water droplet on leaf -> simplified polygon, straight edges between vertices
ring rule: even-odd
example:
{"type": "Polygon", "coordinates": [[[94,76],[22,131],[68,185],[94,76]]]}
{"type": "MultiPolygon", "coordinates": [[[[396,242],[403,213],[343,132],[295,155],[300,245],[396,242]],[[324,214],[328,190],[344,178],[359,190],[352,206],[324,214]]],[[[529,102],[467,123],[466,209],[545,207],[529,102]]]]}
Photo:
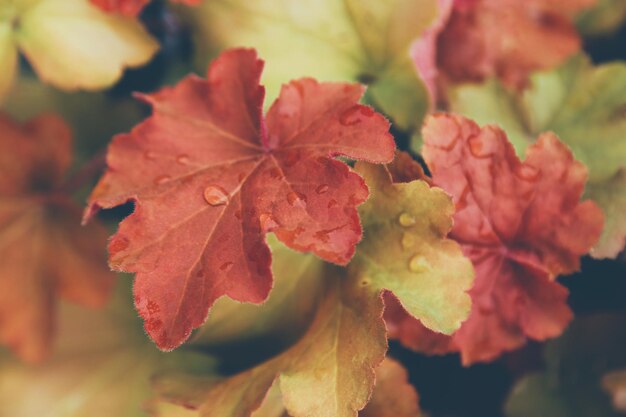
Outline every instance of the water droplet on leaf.
{"type": "Polygon", "coordinates": [[[168,175],[163,175],[156,177],[154,180],[155,185],[161,185],[171,180],[171,177],[168,175]]]}
{"type": "Polygon", "coordinates": [[[177,156],[176,160],[179,164],[183,165],[187,165],[189,163],[190,159],[188,155],[185,154],[181,154],[177,156]]]}
{"type": "Polygon", "coordinates": [[[329,186],[326,184],[320,184],[316,189],[316,193],[321,195],[322,194],[326,193],[329,189],[329,186]]]}
{"type": "Polygon", "coordinates": [[[211,185],[206,187],[203,194],[204,198],[209,205],[214,206],[218,206],[225,205],[228,201],[228,195],[226,191],[221,187],[217,185],[211,185]]]}
{"type": "Polygon", "coordinates": [[[432,268],[431,267],[429,263],[423,256],[419,255],[415,255],[410,259],[409,263],[409,267],[410,271],[417,273],[420,273],[428,271],[432,268]]]}
{"type": "Polygon", "coordinates": [[[221,265],[220,265],[219,269],[222,271],[226,272],[230,270],[234,264],[233,262],[226,262],[221,265]]]}
{"type": "Polygon", "coordinates": [[[290,205],[295,206],[304,207],[306,204],[307,198],[306,200],[306,195],[296,192],[289,192],[287,196],[287,200],[290,205]]]}
{"type": "Polygon", "coordinates": [[[416,239],[414,235],[405,232],[402,237],[401,242],[402,245],[404,249],[409,249],[415,246],[416,242],[416,239]]]}
{"type": "Polygon", "coordinates": [[[274,228],[278,226],[276,222],[272,217],[270,213],[262,213],[259,218],[261,226],[261,228],[265,231],[267,231],[274,228]]]}
{"type": "Polygon", "coordinates": [[[414,217],[408,213],[401,213],[398,219],[399,224],[404,227],[409,227],[415,224],[417,222],[416,221],[415,217],[414,217]]]}

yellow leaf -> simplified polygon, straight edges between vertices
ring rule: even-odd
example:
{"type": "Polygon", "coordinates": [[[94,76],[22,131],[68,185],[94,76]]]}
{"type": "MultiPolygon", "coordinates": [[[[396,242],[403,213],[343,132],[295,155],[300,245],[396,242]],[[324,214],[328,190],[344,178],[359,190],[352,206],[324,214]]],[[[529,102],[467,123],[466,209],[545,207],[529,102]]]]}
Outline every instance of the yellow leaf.
{"type": "Polygon", "coordinates": [[[17,48],[25,55],[41,79],[59,88],[67,90],[84,89],[91,90],[102,89],[110,86],[120,78],[125,68],[139,66],[146,63],[158,49],[158,45],[137,20],[113,14],[107,14],[91,4],[88,0],[13,0],[0,6],[0,25],[9,26],[14,44],[5,48],[17,48]]]}
{"type": "Polygon", "coordinates": [[[366,98],[385,112],[403,129],[412,129],[418,126],[427,108],[426,92],[414,69],[409,53],[410,44],[433,22],[437,12],[436,0],[254,0],[214,0],[204,2],[200,9],[188,13],[195,25],[195,34],[200,68],[206,68],[206,61],[219,49],[236,46],[253,46],[267,59],[263,82],[267,89],[269,102],[276,97],[284,80],[308,76],[331,81],[359,81],[372,85],[366,98]]]}
{"type": "Polygon", "coordinates": [[[17,67],[17,59],[18,55],[14,43],[12,29],[10,23],[0,21],[0,103],[5,96],[6,96],[12,85],[15,75],[17,67]]]}
{"type": "Polygon", "coordinates": [[[355,168],[365,179],[371,191],[370,199],[359,209],[364,228],[364,238],[350,267],[352,273],[360,276],[363,284],[392,291],[407,311],[431,329],[448,334],[454,332],[468,316],[472,300],[466,292],[471,287],[474,275],[471,261],[464,256],[459,245],[446,237],[452,226],[453,204],[450,198],[443,190],[429,186],[424,180],[417,180],[406,183],[393,183],[387,168],[359,162],[355,168]]]}

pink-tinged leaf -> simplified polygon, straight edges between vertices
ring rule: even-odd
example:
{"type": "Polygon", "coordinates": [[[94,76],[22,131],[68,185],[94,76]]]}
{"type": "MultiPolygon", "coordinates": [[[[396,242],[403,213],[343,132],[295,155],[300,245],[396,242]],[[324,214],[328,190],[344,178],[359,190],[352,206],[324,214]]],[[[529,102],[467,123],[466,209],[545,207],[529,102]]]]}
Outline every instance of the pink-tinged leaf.
{"type": "Polygon", "coordinates": [[[429,109],[432,111],[436,110],[439,99],[439,70],[437,66],[437,41],[441,32],[444,30],[452,12],[454,0],[438,0],[438,16],[434,23],[425,31],[423,35],[412,44],[410,52],[418,74],[424,83],[429,95],[429,109]]]}
{"type": "Polygon", "coordinates": [[[173,349],[179,345],[204,321],[213,302],[224,295],[242,302],[262,303],[271,288],[270,253],[263,236],[272,231],[291,248],[314,253],[330,262],[345,264],[349,261],[362,234],[356,207],[367,198],[368,190],[362,178],[332,156],[339,155],[381,163],[392,160],[395,147],[387,121],[369,107],[358,104],[364,87],[342,83],[320,83],[311,79],[298,80],[286,85],[264,119],[262,113],[264,90],[259,81],[263,65],[253,50],[236,49],[223,53],[209,68],[207,80],[191,75],[177,85],[143,98],[152,105],[154,114],[128,134],[120,135],[113,140],[108,153],[108,170],[91,195],[85,218],[89,218],[100,208],[110,208],[133,200],[136,211],[121,223],[118,232],[109,243],[110,263],[114,269],[136,273],[135,289],[136,305],[145,322],[146,330],[161,349],[173,349]]]}
{"type": "Polygon", "coordinates": [[[496,77],[512,88],[523,88],[528,82],[530,72],[554,68],[581,49],[581,41],[572,21],[574,14],[592,6],[598,0],[532,0],[528,1],[510,0],[456,0],[451,11],[440,1],[440,21],[417,42],[422,47],[412,55],[419,72],[433,94],[432,100],[437,99],[436,74],[441,72],[444,81],[458,82],[479,81],[489,77],[496,77]]]}
{"type": "Polygon", "coordinates": [[[520,162],[502,130],[492,126],[480,128],[470,120],[457,116],[440,114],[428,119],[423,132],[425,140],[423,155],[432,173],[434,183],[452,195],[457,209],[452,237],[461,244],[464,252],[472,261],[476,270],[476,282],[470,293],[473,301],[471,316],[450,339],[415,327],[421,324],[404,316],[395,306],[389,310],[388,316],[394,335],[412,347],[436,353],[460,350],[464,364],[493,359],[503,352],[521,346],[527,338],[542,340],[559,335],[573,316],[566,303],[567,290],[555,281],[557,275],[570,273],[579,269],[579,258],[590,250],[602,231],[603,217],[601,210],[591,201],[579,202],[587,177],[586,167],[573,159],[571,152],[554,134],[546,133],[528,148],[526,161],[520,162]]]}

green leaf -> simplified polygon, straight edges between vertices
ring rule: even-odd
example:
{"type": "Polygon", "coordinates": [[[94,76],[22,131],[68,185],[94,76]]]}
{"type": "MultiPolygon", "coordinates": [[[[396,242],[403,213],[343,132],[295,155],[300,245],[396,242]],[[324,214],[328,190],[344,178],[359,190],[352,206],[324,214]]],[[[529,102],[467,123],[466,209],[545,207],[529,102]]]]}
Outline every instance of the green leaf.
{"type": "Polygon", "coordinates": [[[626,2],[622,0],[597,0],[597,4],[592,8],[578,15],[576,19],[578,28],[584,36],[597,36],[610,35],[617,30],[623,24],[626,17],[626,2]]]}
{"type": "Polygon", "coordinates": [[[91,4],[89,0],[4,0],[0,6],[0,56],[1,68],[0,93],[7,90],[8,82],[12,62],[16,57],[15,51],[19,50],[25,55],[40,79],[57,87],[66,90],[86,89],[91,90],[103,89],[110,86],[120,78],[125,68],[143,65],[152,57],[158,48],[158,44],[141,25],[136,19],[106,13],[91,4]]]}
{"type": "Polygon", "coordinates": [[[451,199],[443,190],[430,186],[422,180],[394,184],[386,168],[358,162],[356,169],[365,179],[370,187],[371,197],[361,208],[360,213],[364,228],[364,238],[350,267],[350,272],[359,276],[362,282],[379,289],[392,291],[407,311],[431,329],[448,334],[453,333],[468,316],[471,305],[471,298],[466,292],[472,285],[474,273],[471,261],[463,255],[460,246],[454,241],[446,237],[452,226],[454,207],[451,199]]]}
{"type": "Polygon", "coordinates": [[[6,22],[4,23],[0,17],[0,103],[9,91],[13,83],[13,82],[17,68],[17,59],[18,57],[17,50],[14,44],[12,29],[10,23],[6,22]]]}
{"type": "Polygon", "coordinates": [[[192,11],[189,15],[194,23],[199,64],[203,71],[209,58],[222,48],[237,46],[253,46],[267,61],[263,82],[267,89],[269,103],[277,96],[281,84],[285,80],[308,76],[330,81],[361,81],[372,85],[366,98],[385,112],[403,129],[412,129],[418,126],[427,108],[426,92],[414,69],[409,53],[410,44],[432,23],[438,9],[435,0],[340,0],[258,0],[253,2],[245,0],[211,0],[203,3],[199,10],[192,11]]]}
{"type": "Polygon", "coordinates": [[[518,154],[522,156],[527,148],[541,132],[554,131],[572,150],[576,158],[584,163],[589,169],[589,180],[585,197],[597,198],[607,217],[603,236],[591,253],[595,258],[615,257],[623,247],[626,236],[624,229],[625,217],[623,207],[624,184],[618,172],[626,167],[626,63],[614,63],[594,67],[584,56],[577,56],[557,70],[534,74],[531,79],[531,88],[518,95],[508,91],[496,81],[492,80],[480,86],[463,86],[451,92],[451,110],[466,115],[481,124],[498,124],[506,131],[518,154]],[[611,223],[619,227],[610,227],[611,223]]]}

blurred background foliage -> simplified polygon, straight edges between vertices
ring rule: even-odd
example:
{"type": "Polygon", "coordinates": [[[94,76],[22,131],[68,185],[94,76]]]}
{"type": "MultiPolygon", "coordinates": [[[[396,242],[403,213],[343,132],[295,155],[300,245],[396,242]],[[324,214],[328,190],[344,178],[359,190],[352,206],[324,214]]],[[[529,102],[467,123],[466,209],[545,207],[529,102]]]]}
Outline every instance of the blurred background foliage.
{"type": "MultiPolygon", "coordinates": [[[[610,388],[603,388],[603,381],[609,372],[626,368],[626,259],[623,255],[616,260],[597,260],[584,258],[580,272],[560,280],[570,291],[569,302],[577,316],[566,333],[558,339],[543,344],[532,343],[491,363],[462,368],[457,355],[430,357],[409,351],[395,342],[390,342],[390,356],[399,359],[408,369],[411,381],[417,389],[424,414],[433,417],[609,417],[618,415],[611,404],[610,388]]],[[[25,60],[20,61],[21,76],[4,104],[4,110],[19,120],[26,120],[42,112],[57,112],[68,122],[74,131],[77,155],[75,169],[101,154],[114,134],[126,131],[150,113],[148,108],[132,98],[132,92],[149,92],[175,82],[189,72],[203,73],[207,63],[225,46],[217,36],[222,25],[226,24],[228,11],[209,1],[199,10],[170,5],[163,1],[154,1],[142,11],[141,20],[162,45],[161,49],[150,63],[142,68],[129,70],[112,89],[97,93],[66,93],[39,82],[25,60]],[[214,12],[217,20],[208,25],[198,23],[201,18],[214,12]]],[[[223,321],[233,322],[232,313],[225,307],[196,336],[195,342],[176,355],[192,355],[199,350],[208,352],[220,360],[183,361],[194,370],[217,369],[223,374],[230,374],[259,362],[281,349],[289,340],[276,344],[276,333],[255,334],[254,329],[249,329],[247,340],[234,340],[231,326],[224,330],[223,321]],[[202,339],[215,341],[215,346],[205,343],[202,339]]],[[[602,0],[597,8],[580,16],[577,23],[584,37],[584,50],[596,64],[626,59],[626,2],[622,0],[602,0]]],[[[337,58],[328,58],[325,66],[313,66],[306,59],[306,50],[296,58],[289,55],[289,62],[274,62],[267,64],[284,67],[269,82],[269,95],[275,97],[279,84],[311,69],[306,75],[338,80],[347,79],[358,80],[374,85],[366,99],[384,111],[392,106],[393,98],[377,95],[377,84],[395,76],[392,69],[378,67],[375,61],[361,61],[360,67],[343,63],[337,58]]],[[[142,333],[140,320],[135,317],[130,301],[129,276],[122,276],[120,287],[125,295],[118,295],[113,305],[123,304],[122,321],[133,329],[123,335],[135,334],[139,353],[130,351],[120,354],[119,372],[108,377],[111,384],[120,378],[143,378],[156,368],[171,366],[177,359],[160,353],[142,333]],[[136,372],[129,376],[126,366],[150,352],[136,372]]],[[[99,326],[110,326],[110,318],[87,316],[65,305],[62,315],[61,335],[67,326],[79,326],[81,333],[95,324],[84,325],[86,320],[96,320],[99,326]],[[84,320],[66,319],[68,311],[84,320]]],[[[401,114],[393,132],[401,149],[408,150],[411,135],[418,123],[401,114]]],[[[412,87],[417,100],[397,107],[410,108],[412,114],[424,114],[426,110],[423,87],[418,84],[412,87]]],[[[276,28],[261,42],[272,42],[279,36],[287,41],[291,38],[289,28],[276,28]]],[[[120,220],[133,208],[126,206],[102,214],[105,220],[120,220]]],[[[299,308],[300,312],[289,325],[298,327],[309,306],[291,306],[287,309],[299,308]]],[[[286,293],[311,291],[305,279],[296,286],[285,289],[286,293]]],[[[91,383],[77,370],[71,385],[91,383]]],[[[90,342],[115,345],[115,329],[105,342],[95,338],[90,342]]],[[[77,196],[83,200],[95,181],[95,176],[77,196]]],[[[119,410],[104,407],[105,413],[91,415],[113,416],[119,410]]],[[[239,329],[249,325],[244,316],[256,314],[254,309],[244,315],[239,329]]],[[[16,378],[11,389],[26,390],[16,378]]],[[[139,395],[147,388],[142,381],[136,393],[124,395],[139,395]]],[[[242,29],[239,40],[245,41],[250,35],[242,29]]],[[[97,356],[85,356],[81,361],[97,361],[97,356]]],[[[4,354],[3,367],[13,368],[4,354]]],[[[0,388],[10,380],[4,372],[0,388]]],[[[105,391],[105,395],[123,395],[114,391],[105,391]]],[[[275,319],[270,307],[267,320],[275,319]]],[[[55,372],[57,364],[52,364],[48,372],[55,372]]],[[[32,395],[42,395],[35,386],[32,395]]],[[[106,404],[106,397],[98,397],[102,404],[106,404]]],[[[317,45],[323,53],[328,46],[317,45]]],[[[273,321],[276,326],[288,325],[273,321]]]]}

